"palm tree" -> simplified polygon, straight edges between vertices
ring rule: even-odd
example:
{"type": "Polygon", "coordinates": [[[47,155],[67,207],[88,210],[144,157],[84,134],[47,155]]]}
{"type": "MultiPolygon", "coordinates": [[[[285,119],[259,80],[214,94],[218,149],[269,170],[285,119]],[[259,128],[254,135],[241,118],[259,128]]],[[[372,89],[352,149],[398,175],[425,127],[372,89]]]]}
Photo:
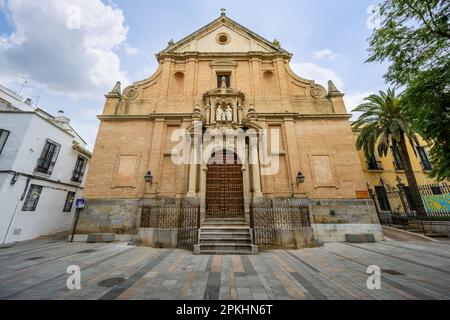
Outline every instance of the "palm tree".
{"type": "Polygon", "coordinates": [[[378,95],[374,94],[364,99],[365,103],[361,104],[352,111],[357,112],[362,112],[357,121],[352,124],[353,131],[360,131],[356,144],[358,150],[363,149],[365,155],[368,160],[372,158],[376,150],[380,157],[386,156],[390,147],[398,148],[408,184],[410,189],[413,207],[422,215],[426,214],[423,206],[415,177],[407,149],[405,136],[409,139],[411,143],[415,140],[415,133],[403,111],[401,105],[401,96],[395,94],[395,90],[388,89],[387,92],[379,91],[378,95]]]}

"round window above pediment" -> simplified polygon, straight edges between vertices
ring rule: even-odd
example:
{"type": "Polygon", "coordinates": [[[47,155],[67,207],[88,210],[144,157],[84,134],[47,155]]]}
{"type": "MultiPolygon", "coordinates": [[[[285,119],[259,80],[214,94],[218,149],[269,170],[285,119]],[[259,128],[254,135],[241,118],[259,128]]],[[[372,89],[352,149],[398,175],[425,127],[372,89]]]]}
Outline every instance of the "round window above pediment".
{"type": "Polygon", "coordinates": [[[216,38],[216,40],[219,44],[224,45],[229,43],[230,41],[230,36],[226,33],[219,33],[216,38]]]}

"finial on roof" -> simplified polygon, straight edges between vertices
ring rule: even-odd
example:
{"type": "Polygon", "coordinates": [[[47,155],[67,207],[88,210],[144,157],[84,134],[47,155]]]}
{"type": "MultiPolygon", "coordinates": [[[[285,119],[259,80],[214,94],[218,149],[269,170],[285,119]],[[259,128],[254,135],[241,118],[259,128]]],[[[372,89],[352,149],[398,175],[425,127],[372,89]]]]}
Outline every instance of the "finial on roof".
{"type": "Polygon", "coordinates": [[[345,95],[339,91],[331,80],[329,80],[328,83],[328,96],[332,97],[343,96],[345,95]]]}
{"type": "Polygon", "coordinates": [[[221,16],[226,16],[226,10],[227,9],[223,8],[219,11],[221,11],[221,16]]]}
{"type": "Polygon", "coordinates": [[[279,40],[275,39],[274,39],[272,43],[273,43],[273,44],[276,48],[280,48],[280,44],[279,40]]]}
{"type": "Polygon", "coordinates": [[[174,45],[174,43],[173,39],[171,39],[168,41],[168,45],[169,47],[174,45]]]}
{"type": "Polygon", "coordinates": [[[108,98],[113,98],[120,97],[121,95],[121,84],[118,80],[115,85],[111,91],[105,96],[108,98]]]}

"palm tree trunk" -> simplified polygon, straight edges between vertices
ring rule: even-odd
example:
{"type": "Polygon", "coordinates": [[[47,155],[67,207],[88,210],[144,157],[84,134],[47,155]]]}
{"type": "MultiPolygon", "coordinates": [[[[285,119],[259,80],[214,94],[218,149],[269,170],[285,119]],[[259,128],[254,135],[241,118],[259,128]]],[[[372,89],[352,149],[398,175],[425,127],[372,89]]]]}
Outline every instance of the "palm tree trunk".
{"type": "Polygon", "coordinates": [[[416,179],[414,174],[409,156],[407,149],[406,141],[403,133],[399,142],[399,151],[401,155],[401,158],[409,188],[410,192],[412,205],[414,207],[411,209],[416,210],[418,215],[426,215],[426,213],[418,187],[416,179]]]}

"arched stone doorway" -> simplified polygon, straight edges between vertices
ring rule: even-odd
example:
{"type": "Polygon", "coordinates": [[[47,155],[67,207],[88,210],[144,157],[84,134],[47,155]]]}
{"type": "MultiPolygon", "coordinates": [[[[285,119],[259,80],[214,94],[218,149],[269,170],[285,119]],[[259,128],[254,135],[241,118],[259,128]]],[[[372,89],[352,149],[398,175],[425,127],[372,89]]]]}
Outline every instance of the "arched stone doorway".
{"type": "Polygon", "coordinates": [[[207,164],[206,183],[206,215],[213,216],[233,216],[244,215],[244,191],[242,165],[238,159],[237,155],[233,152],[226,150],[222,150],[212,155],[209,159],[207,164]]]}

